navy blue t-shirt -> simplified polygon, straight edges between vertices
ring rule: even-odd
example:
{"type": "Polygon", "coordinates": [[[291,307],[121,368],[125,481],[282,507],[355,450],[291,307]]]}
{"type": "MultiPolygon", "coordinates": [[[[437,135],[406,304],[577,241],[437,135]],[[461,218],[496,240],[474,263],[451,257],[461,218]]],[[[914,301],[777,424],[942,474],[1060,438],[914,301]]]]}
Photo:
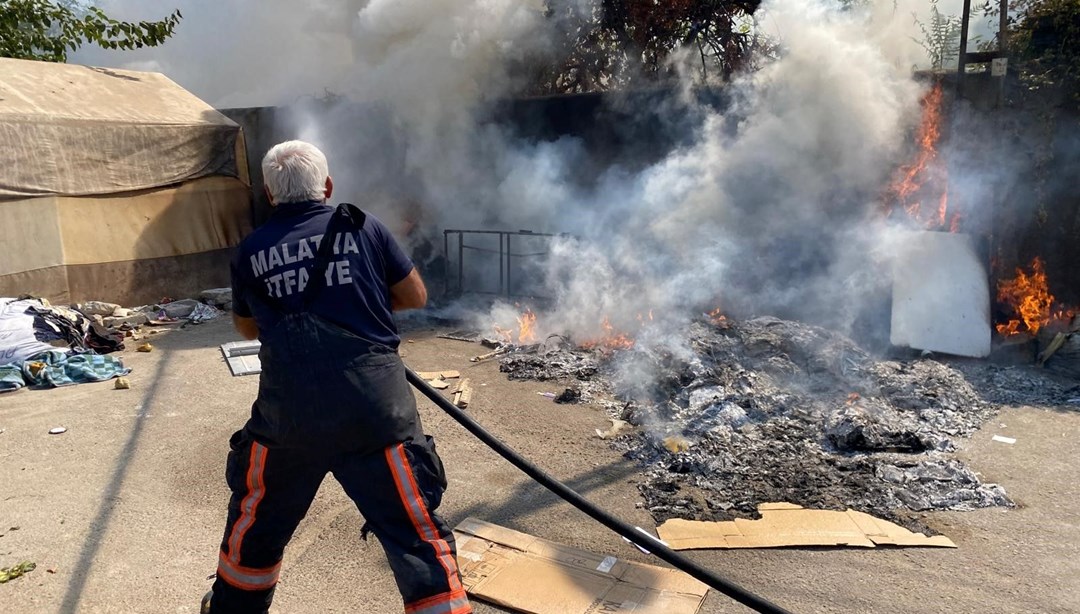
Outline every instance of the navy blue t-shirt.
{"type": "MultiPolygon", "coordinates": [[[[321,202],[280,204],[267,222],[242,241],[231,266],[234,314],[241,317],[253,317],[260,331],[271,330],[283,316],[275,304],[289,313],[302,309],[301,294],[308,284],[317,252],[335,208],[321,202]],[[268,295],[277,300],[267,302],[268,295]]],[[[400,342],[392,313],[389,287],[407,278],[414,264],[403,252],[386,227],[373,216],[367,214],[362,230],[340,233],[333,237],[333,255],[326,270],[326,285],[319,292],[309,311],[364,338],[396,348],[400,342]]]]}

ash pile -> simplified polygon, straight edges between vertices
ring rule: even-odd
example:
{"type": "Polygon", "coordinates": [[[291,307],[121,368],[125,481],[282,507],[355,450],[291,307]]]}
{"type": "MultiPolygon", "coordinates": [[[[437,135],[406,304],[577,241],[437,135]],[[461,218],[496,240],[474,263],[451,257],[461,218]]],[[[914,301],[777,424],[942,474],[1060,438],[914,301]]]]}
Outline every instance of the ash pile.
{"type": "Polygon", "coordinates": [[[688,351],[659,351],[643,347],[607,353],[576,348],[557,340],[505,355],[500,368],[512,379],[572,381],[585,400],[604,401],[614,417],[640,427],[638,432],[617,437],[614,444],[643,466],[644,476],[638,487],[657,523],[673,517],[711,521],[755,517],[758,503],[785,501],[816,509],[855,509],[897,522],[914,530],[928,531],[911,513],[939,509],[962,510],[1013,505],[1000,486],[985,483],[953,455],[956,439],[971,434],[996,412],[997,405],[983,399],[960,370],[932,359],[879,360],[842,335],[814,326],[772,318],[758,318],[742,322],[702,320],[691,323],[686,331],[688,351]]]}

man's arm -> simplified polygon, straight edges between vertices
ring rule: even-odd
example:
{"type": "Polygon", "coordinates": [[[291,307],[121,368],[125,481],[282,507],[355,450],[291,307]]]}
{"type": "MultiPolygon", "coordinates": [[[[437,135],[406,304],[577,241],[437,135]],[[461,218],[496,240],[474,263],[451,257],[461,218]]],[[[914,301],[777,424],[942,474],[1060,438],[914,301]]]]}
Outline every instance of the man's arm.
{"type": "Polygon", "coordinates": [[[250,317],[244,317],[237,315],[234,312],[233,317],[234,325],[236,329],[245,340],[254,340],[258,338],[259,332],[255,319],[250,317]]]}
{"type": "Polygon", "coordinates": [[[427,303],[427,291],[424,283],[415,267],[404,279],[390,287],[391,305],[393,311],[423,308],[427,303]]]}

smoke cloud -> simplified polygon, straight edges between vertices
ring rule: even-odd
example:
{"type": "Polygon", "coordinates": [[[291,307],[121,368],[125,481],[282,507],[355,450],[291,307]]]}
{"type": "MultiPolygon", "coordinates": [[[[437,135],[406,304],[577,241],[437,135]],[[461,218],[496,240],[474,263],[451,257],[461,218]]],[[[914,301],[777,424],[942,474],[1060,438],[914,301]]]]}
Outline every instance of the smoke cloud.
{"type": "MultiPolygon", "coordinates": [[[[587,154],[581,141],[570,137],[548,142],[522,139],[488,119],[491,104],[520,92],[528,63],[551,57],[557,25],[545,16],[541,0],[372,0],[293,2],[282,0],[175,0],[185,17],[174,39],[161,48],[121,54],[86,50],[73,61],[161,71],[219,107],[293,104],[296,136],[317,143],[327,152],[340,197],[365,205],[398,229],[421,224],[412,240],[435,239],[443,228],[522,228],[575,235],[554,242],[538,293],[554,298],[538,323],[541,332],[567,333],[580,342],[603,334],[601,322],[637,336],[640,343],[676,345],[674,332],[689,318],[716,307],[738,314],[769,313],[850,329],[872,295],[879,294],[892,240],[879,212],[880,194],[918,117],[921,88],[911,71],[925,57],[913,39],[912,2],[874,1],[845,11],[829,0],[768,0],[755,17],[757,27],[780,43],[781,54],[762,69],[723,86],[733,102],[721,109],[694,100],[688,81],[682,106],[696,119],[693,133],[667,155],[643,168],[613,167],[583,182],[579,173],[587,154]],[[353,105],[312,104],[328,92],[349,99],[353,105]]],[[[120,19],[156,19],[160,8],[129,0],[110,0],[97,3],[120,19]]],[[[507,309],[489,319],[507,320],[507,309]]]]}

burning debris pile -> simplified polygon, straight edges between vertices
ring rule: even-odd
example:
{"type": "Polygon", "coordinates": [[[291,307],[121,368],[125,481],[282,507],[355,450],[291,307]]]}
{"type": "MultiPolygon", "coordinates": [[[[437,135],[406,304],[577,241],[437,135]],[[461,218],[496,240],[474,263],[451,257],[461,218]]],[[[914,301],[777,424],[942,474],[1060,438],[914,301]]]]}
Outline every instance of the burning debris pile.
{"type": "Polygon", "coordinates": [[[606,393],[617,400],[606,403],[614,417],[642,427],[639,433],[618,437],[616,445],[647,468],[640,489],[657,522],[673,517],[708,520],[753,517],[758,503],[787,501],[813,508],[854,509],[927,530],[902,512],[938,509],[966,510],[1012,504],[999,486],[984,483],[952,455],[954,438],[970,434],[995,412],[996,406],[984,400],[957,369],[930,359],[909,361],[877,360],[845,337],[818,327],[772,318],[758,318],[742,322],[713,318],[691,323],[687,332],[691,351],[679,354],[640,347],[607,353],[575,347],[558,337],[503,357],[500,368],[512,379],[575,381],[585,397],[599,400],[606,393]]]}

